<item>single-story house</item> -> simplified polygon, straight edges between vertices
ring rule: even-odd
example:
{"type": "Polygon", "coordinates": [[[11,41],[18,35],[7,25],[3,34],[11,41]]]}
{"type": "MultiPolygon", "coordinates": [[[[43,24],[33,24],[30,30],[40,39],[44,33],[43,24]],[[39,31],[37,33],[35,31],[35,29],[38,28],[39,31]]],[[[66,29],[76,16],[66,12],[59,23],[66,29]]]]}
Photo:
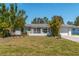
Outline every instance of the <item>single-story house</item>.
{"type": "MultiPolygon", "coordinates": [[[[46,36],[50,34],[51,34],[51,30],[48,25],[49,24],[26,24],[24,30],[24,32],[27,32],[27,35],[32,36],[46,36]]],[[[70,25],[66,25],[62,24],[60,30],[60,35],[69,35],[70,36],[74,34],[79,34],[79,27],[78,26],[70,25]]]]}
{"type": "Polygon", "coordinates": [[[65,24],[61,25],[60,31],[60,35],[69,35],[67,36],[76,35],[74,34],[79,35],[79,26],[69,25],[63,25],[65,24]]]}
{"type": "Polygon", "coordinates": [[[25,32],[27,32],[27,35],[32,36],[46,36],[51,33],[50,29],[48,25],[49,24],[26,24],[25,27],[25,32]]]}

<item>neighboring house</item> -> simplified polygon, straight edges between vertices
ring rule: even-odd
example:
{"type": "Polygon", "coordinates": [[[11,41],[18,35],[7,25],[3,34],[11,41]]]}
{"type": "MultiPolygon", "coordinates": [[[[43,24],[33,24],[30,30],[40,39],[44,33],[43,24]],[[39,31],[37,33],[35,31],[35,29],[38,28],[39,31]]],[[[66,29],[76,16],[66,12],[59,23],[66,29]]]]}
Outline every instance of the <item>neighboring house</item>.
{"type": "Polygon", "coordinates": [[[63,25],[65,24],[61,25],[60,31],[60,35],[66,35],[70,36],[75,34],[79,34],[79,27],[78,26],[70,25],[63,25]]]}
{"type": "MultiPolygon", "coordinates": [[[[32,36],[46,36],[51,34],[51,31],[48,25],[49,24],[26,24],[25,27],[25,32],[27,32],[27,35],[32,36]]],[[[60,35],[69,35],[70,36],[74,34],[79,34],[79,27],[78,26],[70,25],[63,25],[65,24],[61,25],[60,31],[60,35]]]]}
{"type": "Polygon", "coordinates": [[[75,35],[79,35],[79,26],[69,25],[62,25],[60,30],[60,34],[63,35],[70,35],[68,36],[75,35]]]}

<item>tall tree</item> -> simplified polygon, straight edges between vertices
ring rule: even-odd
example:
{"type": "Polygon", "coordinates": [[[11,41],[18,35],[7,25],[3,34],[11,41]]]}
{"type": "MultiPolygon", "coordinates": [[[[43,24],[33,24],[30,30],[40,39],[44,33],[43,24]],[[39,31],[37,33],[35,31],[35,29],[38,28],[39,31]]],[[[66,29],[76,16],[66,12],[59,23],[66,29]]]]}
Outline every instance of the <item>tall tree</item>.
{"type": "Polygon", "coordinates": [[[46,22],[48,25],[48,21],[49,22],[47,17],[44,17],[43,19],[45,24],[46,22]]]}
{"type": "Polygon", "coordinates": [[[16,16],[17,12],[15,12],[15,8],[14,4],[10,4],[10,11],[9,9],[10,16],[9,20],[11,21],[12,30],[11,28],[12,31],[14,29],[14,25],[16,20],[16,16]]]}
{"type": "Polygon", "coordinates": [[[17,17],[17,20],[15,22],[15,28],[18,29],[16,28],[21,29],[22,33],[24,28],[25,22],[25,21],[27,17],[24,10],[19,10],[17,17]]]}
{"type": "Polygon", "coordinates": [[[65,22],[61,22],[63,21],[63,18],[59,16],[55,16],[53,17],[52,18],[52,19],[49,23],[52,33],[53,36],[59,36],[60,26],[61,28],[61,25],[65,22]]]}
{"type": "Polygon", "coordinates": [[[1,4],[0,13],[0,30],[1,30],[0,34],[1,32],[4,37],[6,32],[4,32],[10,29],[10,24],[9,17],[9,13],[5,5],[6,4],[1,4]]]}
{"type": "Polygon", "coordinates": [[[77,16],[75,22],[74,20],[74,25],[79,26],[79,16],[77,16]]]}
{"type": "Polygon", "coordinates": [[[73,22],[72,21],[68,21],[67,24],[69,25],[73,25],[73,22]]]}
{"type": "Polygon", "coordinates": [[[32,22],[32,24],[36,24],[37,21],[35,17],[32,22]]]}
{"type": "Polygon", "coordinates": [[[16,30],[17,28],[21,28],[19,29],[23,30],[25,23],[26,18],[27,18],[26,14],[24,10],[18,10],[17,4],[10,4],[10,8],[7,8],[5,4],[0,4],[0,30],[2,34],[3,32],[2,36],[3,35],[7,33],[4,31],[9,30],[7,31],[16,30]]]}
{"type": "Polygon", "coordinates": [[[32,22],[32,24],[48,24],[48,18],[46,17],[42,18],[38,17],[40,18],[34,18],[32,22]]]}
{"type": "Polygon", "coordinates": [[[23,33],[24,24],[25,26],[25,21],[27,17],[25,11],[23,10],[18,10],[17,4],[10,4],[10,13],[11,17],[10,17],[13,29],[14,30],[19,29],[20,31],[21,29],[23,33]]]}

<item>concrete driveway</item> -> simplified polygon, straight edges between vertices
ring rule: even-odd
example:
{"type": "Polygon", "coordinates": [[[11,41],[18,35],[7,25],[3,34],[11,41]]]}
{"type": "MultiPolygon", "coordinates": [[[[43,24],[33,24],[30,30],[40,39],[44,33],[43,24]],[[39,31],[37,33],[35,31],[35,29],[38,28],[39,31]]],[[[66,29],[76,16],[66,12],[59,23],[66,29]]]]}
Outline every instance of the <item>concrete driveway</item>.
{"type": "Polygon", "coordinates": [[[79,42],[79,36],[60,36],[63,38],[70,40],[77,42],[79,42]]]}

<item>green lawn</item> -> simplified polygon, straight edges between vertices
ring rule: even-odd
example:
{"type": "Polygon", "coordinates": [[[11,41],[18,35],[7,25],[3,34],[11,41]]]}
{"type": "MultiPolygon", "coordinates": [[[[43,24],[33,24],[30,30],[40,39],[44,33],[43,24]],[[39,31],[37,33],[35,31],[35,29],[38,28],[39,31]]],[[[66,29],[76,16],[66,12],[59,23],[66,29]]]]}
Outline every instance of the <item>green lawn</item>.
{"type": "Polygon", "coordinates": [[[79,38],[79,35],[75,34],[71,35],[74,36],[78,36],[79,38]]]}
{"type": "Polygon", "coordinates": [[[79,43],[67,40],[63,39],[56,39],[52,37],[32,37],[26,36],[24,37],[20,37],[8,38],[0,39],[0,55],[33,55],[34,56],[39,55],[37,56],[42,55],[40,56],[48,55],[46,56],[50,55],[48,56],[59,55],[57,56],[64,55],[79,55],[79,43]]]}

